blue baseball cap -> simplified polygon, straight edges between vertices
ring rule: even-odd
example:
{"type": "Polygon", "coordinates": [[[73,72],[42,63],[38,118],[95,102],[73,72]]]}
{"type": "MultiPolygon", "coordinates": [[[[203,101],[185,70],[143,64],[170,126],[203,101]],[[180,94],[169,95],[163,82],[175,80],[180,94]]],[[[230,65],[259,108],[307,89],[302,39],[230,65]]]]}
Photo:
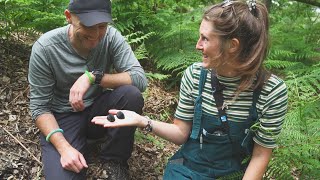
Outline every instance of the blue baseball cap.
{"type": "Polygon", "coordinates": [[[111,4],[110,0],[70,0],[69,7],[68,5],[68,10],[72,13],[77,15],[78,16],[81,23],[86,26],[93,26],[100,23],[112,23],[111,8],[111,4]]]}

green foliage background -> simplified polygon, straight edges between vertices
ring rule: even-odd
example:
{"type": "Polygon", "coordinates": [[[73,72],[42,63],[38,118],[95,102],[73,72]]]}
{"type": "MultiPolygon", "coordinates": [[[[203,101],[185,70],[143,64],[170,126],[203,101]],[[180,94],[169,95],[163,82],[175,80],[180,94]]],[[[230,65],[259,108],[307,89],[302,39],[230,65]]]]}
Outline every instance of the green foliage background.
{"type": "MultiPolygon", "coordinates": [[[[293,179],[292,173],[302,179],[316,179],[320,177],[320,68],[320,14],[315,7],[287,0],[273,1],[270,14],[271,26],[270,30],[271,40],[271,48],[265,66],[272,72],[283,78],[287,84],[289,95],[289,107],[281,135],[278,141],[279,147],[274,149],[274,153],[266,174],[266,179],[274,178],[281,179],[293,179]]],[[[198,30],[203,10],[206,5],[216,1],[200,0],[152,0],[148,1],[140,0],[131,1],[119,0],[113,0],[113,8],[114,26],[120,30],[125,36],[143,65],[150,64],[155,66],[148,74],[149,79],[158,79],[166,81],[170,87],[179,85],[180,79],[185,68],[197,61],[201,61],[200,53],[194,49],[198,38],[198,30]]],[[[23,35],[29,36],[41,33],[66,24],[63,12],[67,6],[68,0],[0,0],[0,37],[8,39],[12,38],[18,39],[23,35]]]]}

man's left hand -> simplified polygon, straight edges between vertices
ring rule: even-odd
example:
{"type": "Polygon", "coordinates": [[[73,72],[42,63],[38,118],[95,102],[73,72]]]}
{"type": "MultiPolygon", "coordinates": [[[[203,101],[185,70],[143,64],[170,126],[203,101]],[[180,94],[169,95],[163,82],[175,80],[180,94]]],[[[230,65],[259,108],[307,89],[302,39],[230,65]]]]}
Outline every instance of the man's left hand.
{"type": "Polygon", "coordinates": [[[84,74],[77,79],[77,80],[73,85],[70,90],[69,99],[70,104],[72,107],[74,111],[83,111],[85,107],[83,101],[83,97],[85,93],[86,93],[90,86],[90,82],[89,77],[85,74],[84,74]]]}

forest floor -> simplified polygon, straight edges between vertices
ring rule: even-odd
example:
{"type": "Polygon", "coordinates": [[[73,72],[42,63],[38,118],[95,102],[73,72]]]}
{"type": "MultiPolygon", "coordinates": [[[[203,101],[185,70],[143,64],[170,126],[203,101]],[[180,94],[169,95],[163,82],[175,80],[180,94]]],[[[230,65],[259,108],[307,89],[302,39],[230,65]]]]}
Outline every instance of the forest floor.
{"type": "MultiPolygon", "coordinates": [[[[29,88],[27,78],[29,57],[31,49],[31,44],[27,45],[24,43],[16,43],[4,40],[0,40],[0,179],[44,179],[43,175],[41,159],[41,152],[39,144],[39,131],[31,119],[29,111],[29,88]]],[[[129,160],[130,171],[130,175],[133,180],[137,179],[152,180],[162,179],[163,170],[168,158],[177,150],[178,146],[163,140],[151,134],[145,135],[138,129],[136,130],[134,149],[132,156],[129,160]]],[[[145,100],[144,114],[155,119],[170,122],[172,121],[173,110],[177,103],[177,91],[166,91],[165,86],[160,82],[150,81],[147,90],[144,94],[145,100]]],[[[93,163],[90,163],[87,173],[88,179],[108,179],[106,170],[102,169],[98,160],[94,159],[93,163]]]]}

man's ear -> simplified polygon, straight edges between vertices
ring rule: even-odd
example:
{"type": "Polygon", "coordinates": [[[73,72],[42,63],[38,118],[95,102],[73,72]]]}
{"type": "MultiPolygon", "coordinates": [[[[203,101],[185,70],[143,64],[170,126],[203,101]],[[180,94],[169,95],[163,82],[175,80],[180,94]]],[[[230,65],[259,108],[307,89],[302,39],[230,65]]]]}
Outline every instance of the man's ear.
{"type": "Polygon", "coordinates": [[[67,21],[70,25],[72,22],[72,20],[70,11],[67,9],[64,11],[64,13],[67,21]]]}
{"type": "Polygon", "coordinates": [[[238,51],[240,44],[239,40],[236,38],[232,38],[229,42],[228,52],[230,53],[234,53],[238,51]]]}

